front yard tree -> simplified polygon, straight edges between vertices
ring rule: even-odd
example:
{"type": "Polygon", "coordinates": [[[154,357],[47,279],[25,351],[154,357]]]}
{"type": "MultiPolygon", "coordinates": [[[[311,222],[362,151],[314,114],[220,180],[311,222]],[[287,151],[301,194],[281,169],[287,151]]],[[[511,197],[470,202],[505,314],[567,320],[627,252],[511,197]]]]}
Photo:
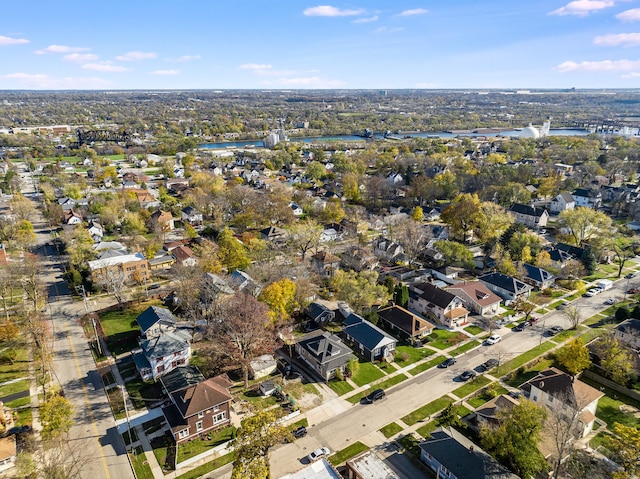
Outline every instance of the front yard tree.
{"type": "Polygon", "coordinates": [[[601,360],[600,364],[610,378],[619,384],[626,385],[629,378],[629,373],[633,367],[633,358],[629,351],[616,337],[611,334],[606,334],[596,343],[597,353],[601,360]]]}
{"type": "Polygon", "coordinates": [[[621,470],[615,471],[612,475],[613,479],[631,479],[640,476],[640,457],[637,452],[640,451],[640,430],[636,427],[624,425],[620,423],[614,423],[613,428],[615,435],[611,440],[610,447],[616,457],[616,461],[622,466],[621,470]]]}
{"type": "Polygon", "coordinates": [[[579,308],[575,306],[567,306],[563,312],[564,317],[568,320],[571,326],[571,329],[577,329],[582,319],[582,316],[579,308]]]}
{"type": "Polygon", "coordinates": [[[510,411],[500,410],[497,414],[500,425],[496,427],[490,427],[486,426],[481,429],[480,434],[483,447],[494,454],[502,462],[506,464],[521,477],[535,476],[546,469],[547,465],[545,457],[538,448],[541,437],[541,433],[547,416],[546,409],[528,400],[522,400],[519,405],[514,406],[510,411]]]}
{"type": "Polygon", "coordinates": [[[234,443],[234,459],[231,479],[261,479],[270,478],[269,453],[270,448],[285,441],[291,434],[286,426],[279,425],[276,421],[277,418],[274,409],[261,411],[243,420],[241,426],[238,430],[236,439],[234,443]]]}
{"type": "Polygon", "coordinates": [[[126,284],[124,272],[113,269],[105,269],[100,275],[96,283],[104,291],[112,295],[120,307],[124,304],[126,284]]]}
{"type": "Polygon", "coordinates": [[[556,353],[556,358],[560,364],[562,366],[574,377],[591,365],[588,348],[584,344],[581,338],[578,337],[556,353]]]}
{"type": "Polygon", "coordinates": [[[258,298],[269,306],[268,316],[275,323],[281,323],[288,320],[297,306],[295,299],[296,295],[296,285],[290,278],[284,278],[267,285],[261,292],[258,298]]]}
{"type": "Polygon", "coordinates": [[[559,216],[560,225],[568,230],[569,234],[575,245],[581,247],[591,239],[602,234],[609,234],[611,227],[611,218],[605,214],[587,207],[578,207],[574,209],[563,211],[559,216]]]}
{"type": "Polygon", "coordinates": [[[617,278],[621,277],[625,262],[629,259],[635,257],[635,241],[633,237],[628,237],[620,236],[609,240],[608,245],[615,255],[618,262],[618,273],[617,278]]]}
{"type": "Polygon", "coordinates": [[[300,222],[291,229],[290,239],[290,243],[293,248],[301,253],[302,261],[304,261],[308,252],[318,246],[322,232],[322,228],[314,219],[307,219],[300,222]]]}
{"type": "Polygon", "coordinates": [[[43,439],[60,439],[66,436],[73,424],[73,420],[75,412],[70,402],[63,396],[56,394],[47,398],[44,403],[40,405],[39,411],[40,419],[42,423],[42,435],[43,439]]]}
{"type": "Polygon", "coordinates": [[[525,320],[528,320],[532,312],[536,309],[537,305],[531,302],[526,298],[519,296],[513,304],[513,308],[517,311],[525,314],[525,320]]]}
{"type": "Polygon", "coordinates": [[[277,332],[268,315],[268,308],[266,304],[258,300],[250,294],[239,292],[221,305],[221,316],[225,320],[212,322],[208,334],[212,347],[235,363],[241,369],[245,387],[248,387],[250,362],[259,356],[274,351],[276,347],[277,332]]]}

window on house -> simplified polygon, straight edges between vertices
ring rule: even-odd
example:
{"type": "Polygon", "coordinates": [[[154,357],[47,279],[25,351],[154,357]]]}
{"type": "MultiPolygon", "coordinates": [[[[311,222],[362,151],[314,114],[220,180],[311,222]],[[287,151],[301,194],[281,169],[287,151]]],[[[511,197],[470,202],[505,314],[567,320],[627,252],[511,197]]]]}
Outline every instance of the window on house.
{"type": "Polygon", "coordinates": [[[183,439],[187,437],[188,437],[189,434],[188,429],[184,429],[184,430],[179,431],[178,435],[179,439],[183,439]]]}
{"type": "Polygon", "coordinates": [[[164,371],[165,370],[165,366],[164,365],[161,365],[157,366],[157,372],[160,373],[164,371]]]}
{"type": "Polygon", "coordinates": [[[202,421],[198,421],[196,424],[196,428],[197,432],[202,431],[203,429],[203,423],[202,421]]]}
{"type": "Polygon", "coordinates": [[[214,415],[214,424],[216,424],[222,422],[226,420],[226,412],[221,412],[221,413],[214,415]]]}
{"type": "Polygon", "coordinates": [[[214,412],[218,412],[220,409],[219,405],[215,405],[217,406],[214,406],[213,410],[214,412]]]}
{"type": "Polygon", "coordinates": [[[204,417],[204,412],[199,412],[198,414],[198,418],[200,419],[204,417]]]}
{"type": "Polygon", "coordinates": [[[538,398],[535,394],[533,397],[533,401],[535,402],[539,399],[538,398]]]}

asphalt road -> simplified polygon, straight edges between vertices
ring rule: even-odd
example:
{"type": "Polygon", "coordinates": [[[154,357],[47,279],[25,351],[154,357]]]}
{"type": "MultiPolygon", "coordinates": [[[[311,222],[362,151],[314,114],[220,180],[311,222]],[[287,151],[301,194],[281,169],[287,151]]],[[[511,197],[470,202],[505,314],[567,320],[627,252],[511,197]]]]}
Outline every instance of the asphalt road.
{"type": "MultiPolygon", "coordinates": [[[[42,216],[38,213],[33,222],[37,237],[37,246],[35,250],[40,257],[42,267],[40,276],[48,291],[48,304],[44,313],[49,319],[54,339],[54,376],[73,405],[76,413],[73,426],[70,431],[68,440],[73,444],[74,450],[81,451],[83,464],[81,475],[82,479],[133,479],[134,475],[130,465],[122,439],[116,431],[114,419],[90,350],[79,320],[86,310],[83,303],[73,301],[63,276],[63,258],[58,257],[55,249],[52,245],[48,225],[42,216]]],[[[37,201],[34,191],[35,186],[27,172],[21,171],[24,176],[22,182],[22,193],[37,201]]]]}

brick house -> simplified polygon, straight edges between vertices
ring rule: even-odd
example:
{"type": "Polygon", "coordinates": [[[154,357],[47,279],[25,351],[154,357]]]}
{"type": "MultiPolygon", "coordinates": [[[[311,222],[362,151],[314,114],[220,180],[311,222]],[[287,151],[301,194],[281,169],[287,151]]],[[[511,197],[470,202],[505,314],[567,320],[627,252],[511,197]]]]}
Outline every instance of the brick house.
{"type": "Polygon", "coordinates": [[[464,306],[462,300],[455,295],[430,283],[420,283],[411,287],[409,297],[408,308],[426,317],[431,318],[440,324],[449,328],[457,327],[467,323],[469,311],[464,306]]]}
{"type": "Polygon", "coordinates": [[[103,280],[108,279],[113,275],[122,276],[123,281],[126,283],[140,282],[150,278],[149,265],[148,260],[140,253],[133,254],[119,254],[87,262],[91,273],[91,279],[93,283],[98,283],[103,280]]]}

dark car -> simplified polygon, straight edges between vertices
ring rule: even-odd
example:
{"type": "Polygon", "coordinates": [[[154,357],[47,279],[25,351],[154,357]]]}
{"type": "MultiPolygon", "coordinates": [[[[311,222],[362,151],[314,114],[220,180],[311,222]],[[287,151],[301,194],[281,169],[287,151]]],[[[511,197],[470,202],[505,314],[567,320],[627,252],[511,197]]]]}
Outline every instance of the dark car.
{"type": "Polygon", "coordinates": [[[563,327],[559,326],[552,326],[548,331],[548,335],[550,336],[554,336],[564,331],[563,327]]]}
{"type": "Polygon", "coordinates": [[[147,290],[152,290],[159,289],[161,287],[160,284],[153,284],[149,286],[148,285],[147,290]]]}
{"type": "Polygon", "coordinates": [[[627,294],[635,294],[639,291],[635,288],[629,288],[631,289],[627,290],[627,294]]]}
{"type": "Polygon", "coordinates": [[[499,362],[497,359],[493,358],[489,359],[481,365],[481,368],[486,371],[487,370],[492,369],[492,368],[497,366],[499,362]]]}
{"type": "Polygon", "coordinates": [[[298,428],[291,432],[295,438],[301,438],[307,435],[307,430],[305,426],[299,426],[298,428]]]}
{"type": "Polygon", "coordinates": [[[438,365],[438,367],[442,368],[446,368],[455,364],[456,363],[456,359],[454,358],[447,358],[438,365]]]}
{"type": "Polygon", "coordinates": [[[32,427],[28,425],[23,425],[25,426],[17,426],[9,429],[6,434],[9,435],[26,433],[31,432],[32,428],[32,427]]]}
{"type": "Polygon", "coordinates": [[[522,331],[531,325],[532,324],[528,321],[523,321],[525,322],[520,323],[513,328],[513,331],[522,331]]]}
{"type": "Polygon", "coordinates": [[[471,379],[473,379],[477,376],[476,373],[470,370],[466,370],[468,371],[464,371],[460,376],[460,379],[463,381],[467,381],[471,379]]]}
{"type": "Polygon", "coordinates": [[[630,279],[634,277],[635,275],[635,273],[631,272],[632,273],[628,273],[624,278],[626,279],[630,279]]]}
{"type": "Polygon", "coordinates": [[[377,400],[382,399],[386,395],[384,390],[382,389],[378,389],[376,390],[375,390],[365,397],[365,401],[367,404],[371,404],[377,400]]]}

